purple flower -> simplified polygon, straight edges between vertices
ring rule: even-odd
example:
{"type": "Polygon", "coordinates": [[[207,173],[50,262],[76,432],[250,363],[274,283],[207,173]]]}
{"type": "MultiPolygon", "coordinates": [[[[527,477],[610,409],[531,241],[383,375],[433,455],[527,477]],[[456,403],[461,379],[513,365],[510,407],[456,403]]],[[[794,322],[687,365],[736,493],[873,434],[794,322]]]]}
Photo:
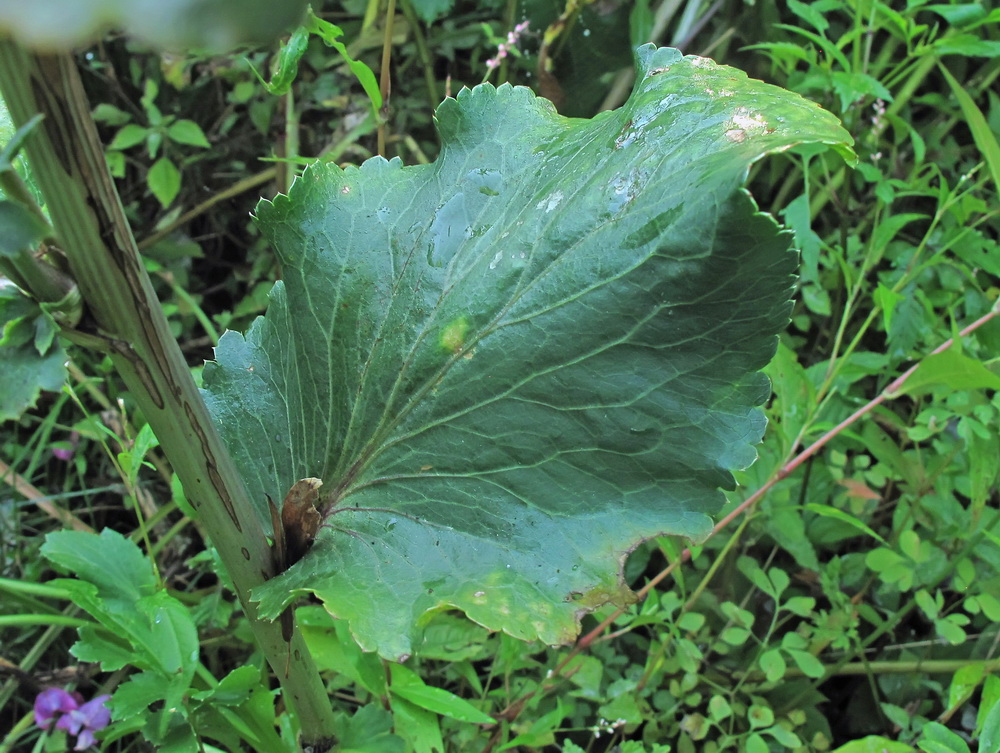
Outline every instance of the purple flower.
{"type": "Polygon", "coordinates": [[[101,695],[84,704],[82,695],[76,692],[70,693],[60,688],[48,688],[40,693],[36,698],[34,709],[36,725],[44,729],[50,727],[53,720],[58,716],[55,727],[66,731],[78,738],[74,750],[81,751],[93,745],[95,741],[94,732],[104,729],[110,723],[110,712],[105,705],[110,695],[101,695]]]}
{"type": "Polygon", "coordinates": [[[34,706],[35,722],[41,728],[47,728],[56,715],[77,709],[83,702],[83,697],[78,693],[71,693],[59,688],[48,688],[37,695],[34,706]]]}
{"type": "Polygon", "coordinates": [[[64,446],[54,446],[52,449],[53,456],[62,461],[67,462],[74,456],[76,446],[79,444],[79,432],[73,431],[70,435],[67,448],[64,443],[59,443],[64,446]]]}
{"type": "Polygon", "coordinates": [[[529,21],[525,21],[515,26],[513,30],[508,32],[506,40],[499,43],[496,56],[486,61],[487,71],[487,75],[498,67],[503,59],[507,57],[511,49],[515,48],[518,43],[520,38],[528,29],[529,25],[529,21]]]}

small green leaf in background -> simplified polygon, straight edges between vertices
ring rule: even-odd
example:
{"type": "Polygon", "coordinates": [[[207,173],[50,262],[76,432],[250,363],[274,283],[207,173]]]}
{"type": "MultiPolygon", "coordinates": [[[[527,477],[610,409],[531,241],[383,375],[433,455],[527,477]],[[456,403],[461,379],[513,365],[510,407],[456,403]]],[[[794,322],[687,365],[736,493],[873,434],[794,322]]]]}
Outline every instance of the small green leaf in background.
{"type": "Polygon", "coordinates": [[[111,126],[122,126],[130,122],[132,115],[106,102],[101,102],[95,106],[92,112],[92,116],[97,122],[104,123],[111,126]]]}
{"type": "Polygon", "coordinates": [[[821,251],[822,241],[812,228],[809,206],[809,196],[802,194],[788,203],[781,213],[784,222],[795,234],[796,246],[799,250],[801,255],[801,265],[800,276],[803,283],[818,283],[818,267],[821,251]]]}
{"type": "Polygon", "coordinates": [[[892,95],[884,85],[872,76],[859,72],[850,72],[836,71],[831,74],[831,78],[834,90],[840,98],[841,110],[846,111],[850,109],[853,104],[866,98],[879,99],[888,102],[892,102],[892,95]]]}
{"type": "Polygon", "coordinates": [[[1000,376],[992,372],[981,362],[962,353],[960,341],[956,340],[952,346],[941,352],[928,356],[921,361],[916,369],[892,397],[908,394],[923,394],[937,387],[944,387],[950,391],[974,389],[1000,389],[1000,376]]]}
{"type": "Polygon", "coordinates": [[[411,3],[418,16],[426,23],[432,23],[441,16],[452,10],[455,0],[411,0],[411,3]]]}
{"type": "Polygon", "coordinates": [[[135,486],[138,480],[138,476],[146,456],[151,450],[159,446],[159,442],[149,424],[144,424],[130,444],[129,449],[118,454],[118,460],[131,485],[135,486]]]}
{"type": "Polygon", "coordinates": [[[129,719],[145,712],[150,705],[163,699],[163,678],[159,674],[151,672],[138,672],[133,674],[116,689],[110,705],[114,720],[119,721],[129,719]]]}
{"type": "MultiPolygon", "coordinates": [[[[309,31],[319,36],[326,45],[334,49],[346,63],[361,85],[369,99],[373,111],[378,112],[383,105],[381,90],[373,72],[364,62],[356,60],[352,57],[343,43],[337,40],[344,35],[343,30],[338,26],[316,16],[310,9],[307,14],[306,25],[309,31]]],[[[414,3],[415,7],[419,10],[419,3],[414,3]]],[[[449,3],[453,0],[445,0],[449,3]]]]}
{"type": "Polygon", "coordinates": [[[960,736],[943,725],[936,722],[929,722],[923,726],[921,737],[917,743],[920,750],[926,753],[969,753],[969,748],[966,742],[960,736]]]}
{"type": "Polygon", "coordinates": [[[891,326],[887,333],[887,341],[889,346],[889,354],[895,358],[903,358],[910,354],[922,337],[926,335],[929,330],[926,311],[921,299],[921,293],[915,284],[910,284],[900,292],[903,298],[895,303],[891,326]]]}
{"type": "Polygon", "coordinates": [[[288,92],[298,73],[298,64],[308,48],[309,36],[309,30],[304,27],[298,27],[282,45],[279,51],[273,73],[269,82],[251,65],[252,70],[260,82],[271,95],[280,96],[288,92]]]}
{"type": "Polygon", "coordinates": [[[884,544],[887,544],[886,540],[863,522],[856,517],[834,507],[817,503],[808,503],[803,507],[807,510],[822,516],[834,519],[852,526],[874,538],[884,544]]]}
{"type": "Polygon", "coordinates": [[[192,698],[201,701],[210,701],[220,705],[237,706],[245,702],[251,693],[260,687],[262,679],[260,669],[254,666],[240,666],[233,670],[214,687],[208,690],[192,693],[192,698]]]}
{"type": "Polygon", "coordinates": [[[769,428],[779,432],[783,441],[783,447],[787,449],[798,439],[801,431],[811,416],[811,406],[815,405],[815,386],[800,363],[795,352],[779,341],[777,352],[765,370],[773,385],[776,397],[772,405],[772,417],[777,425],[769,428]]]}
{"type": "Polygon", "coordinates": [[[55,337],[58,327],[50,316],[9,281],[0,280],[0,384],[4,385],[0,393],[0,422],[18,418],[27,410],[35,405],[42,391],[59,391],[65,382],[67,355],[55,337]]]}
{"type": "MultiPolygon", "coordinates": [[[[559,729],[568,714],[561,700],[557,699],[556,707],[527,724],[518,725],[519,732],[516,736],[497,748],[498,751],[513,750],[517,751],[526,748],[542,748],[555,743],[555,731],[559,729]]],[[[614,714],[609,705],[601,706],[601,713],[619,720],[624,715],[614,714]]],[[[622,694],[616,700],[628,698],[632,700],[629,696],[622,694]]]]}
{"type": "Polygon", "coordinates": [[[758,663],[768,682],[777,682],[783,678],[787,667],[786,663],[779,649],[775,648],[763,652],[759,658],[758,663]]]}
{"type": "Polygon", "coordinates": [[[440,727],[440,719],[439,715],[397,696],[392,701],[392,712],[396,731],[412,748],[415,753],[442,753],[445,749],[440,727]]]}
{"type": "Polygon", "coordinates": [[[210,148],[211,146],[200,127],[193,121],[185,119],[181,119],[173,122],[167,129],[167,134],[168,138],[177,143],[204,148],[210,148]]]}
{"type": "MultiPolygon", "coordinates": [[[[1000,439],[994,427],[979,426],[986,430],[981,433],[974,431],[961,431],[964,427],[960,423],[960,431],[965,439],[969,462],[969,479],[972,509],[977,516],[982,511],[995,487],[1000,471],[1000,439]]],[[[964,424],[973,424],[973,419],[965,419],[964,424]]]]}
{"type": "Polygon", "coordinates": [[[953,675],[948,690],[945,715],[950,718],[963,705],[970,699],[984,678],[985,668],[982,662],[974,662],[960,668],[953,675]]]}
{"type": "Polygon", "coordinates": [[[13,258],[22,253],[32,253],[38,245],[52,230],[38,217],[22,205],[13,201],[2,199],[0,203],[0,256],[13,258]]]}
{"type": "Polygon", "coordinates": [[[945,36],[933,42],[932,46],[937,55],[960,55],[968,57],[982,57],[993,58],[1000,57],[1000,42],[993,40],[984,39],[972,34],[958,34],[945,36]]]}
{"type": "Polygon", "coordinates": [[[722,695],[714,695],[709,702],[710,719],[717,722],[730,717],[733,712],[731,707],[727,700],[722,695]]]}
{"type": "MultiPolygon", "coordinates": [[[[994,183],[994,188],[1000,192],[1000,143],[990,127],[986,119],[964,87],[954,78],[946,66],[939,62],[938,67],[945,78],[958,102],[974,140],[984,159],[994,183]]],[[[994,55],[1000,55],[1000,42],[991,42],[995,47],[994,55]]],[[[980,40],[985,44],[987,40],[980,40]]]]}
{"type": "Polygon", "coordinates": [[[879,282],[877,287],[873,295],[874,302],[881,310],[885,330],[888,332],[892,330],[892,320],[896,305],[906,298],[897,292],[896,292],[879,282]]]}
{"type": "Polygon", "coordinates": [[[900,590],[905,591],[911,587],[914,577],[914,562],[905,558],[891,549],[884,547],[879,548],[868,551],[865,557],[865,565],[879,575],[880,580],[888,584],[897,583],[900,590]]]}
{"type": "Polygon", "coordinates": [[[649,6],[649,0],[637,0],[634,4],[629,16],[630,35],[632,46],[636,47],[650,42],[654,23],[654,16],[649,6]]]}
{"type": "Polygon", "coordinates": [[[985,680],[982,691],[976,725],[981,751],[989,751],[1000,750],[1000,678],[994,675],[990,675],[985,680]]]}
{"type": "Polygon", "coordinates": [[[392,664],[390,668],[392,680],[390,688],[392,693],[420,707],[440,715],[466,722],[484,724],[493,724],[496,720],[467,701],[446,690],[426,685],[415,672],[400,664],[392,664]]]}
{"type": "Polygon", "coordinates": [[[968,598],[974,599],[976,612],[969,611],[976,614],[980,610],[991,622],[1000,622],[1000,602],[994,594],[982,592],[968,598]]]}
{"type": "Polygon", "coordinates": [[[166,157],[162,157],[153,164],[149,170],[147,177],[147,183],[150,190],[164,208],[168,207],[176,197],[180,189],[181,183],[181,174],[173,162],[166,157]]]}
{"type": "Polygon", "coordinates": [[[806,676],[813,678],[823,677],[826,671],[823,664],[807,650],[808,644],[805,638],[797,633],[787,633],[782,639],[781,645],[783,650],[806,676]]]}
{"type": "Polygon", "coordinates": [[[107,149],[116,150],[124,150],[135,146],[144,142],[149,134],[149,130],[142,126],[135,124],[127,124],[117,132],[107,149]]]}
{"type": "Polygon", "coordinates": [[[737,562],[738,569],[748,578],[753,585],[777,601],[780,595],[780,591],[755,560],[747,556],[740,556],[737,562]]]}
{"type": "Polygon", "coordinates": [[[910,745],[881,736],[873,735],[849,742],[835,749],[832,753],[912,753],[916,750],[910,745]]]}
{"type": "Polygon", "coordinates": [[[393,725],[393,716],[376,704],[369,704],[358,709],[350,719],[341,718],[337,729],[338,749],[341,753],[404,753],[405,747],[404,740],[391,732],[393,725]]]}
{"type": "Polygon", "coordinates": [[[951,26],[961,27],[976,23],[987,17],[987,11],[983,4],[976,2],[970,2],[953,5],[933,4],[924,6],[924,9],[940,14],[951,26]]]}
{"type": "Polygon", "coordinates": [[[757,729],[769,727],[774,724],[774,715],[773,711],[769,706],[763,705],[751,704],[748,709],[747,716],[749,724],[752,729],[757,729]]]}
{"type": "Polygon", "coordinates": [[[761,730],[761,734],[768,734],[783,746],[790,749],[799,748],[803,745],[800,738],[792,731],[779,724],[776,724],[769,728],[761,730]]]}
{"type": "Polygon", "coordinates": [[[787,0],[788,9],[815,28],[821,34],[825,33],[829,27],[829,23],[826,19],[821,11],[813,7],[811,3],[802,2],[799,0],[787,0]]]}
{"type": "Polygon", "coordinates": [[[303,26],[298,27],[281,47],[270,82],[266,81],[257,69],[250,66],[260,82],[270,94],[277,96],[285,94],[290,88],[297,76],[299,63],[308,48],[310,34],[315,34],[329,47],[333,48],[340,56],[361,85],[369,99],[373,112],[377,112],[382,106],[382,97],[378,82],[372,70],[363,62],[353,58],[344,44],[339,39],[344,36],[344,31],[338,26],[318,17],[309,8],[303,26]]]}
{"type": "Polygon", "coordinates": [[[317,663],[322,670],[331,670],[350,679],[374,695],[383,696],[387,693],[387,680],[382,662],[376,655],[361,650],[351,636],[348,626],[342,621],[332,619],[325,610],[317,606],[305,606],[296,610],[296,621],[317,663]]]}
{"type": "MultiPolygon", "coordinates": [[[[174,705],[181,705],[198,661],[199,645],[196,627],[187,608],[160,587],[150,562],[135,544],[112,530],[106,528],[100,535],[74,531],[60,531],[48,535],[41,549],[42,554],[57,566],[75,575],[77,580],[61,579],[57,583],[74,593],[74,601],[110,631],[115,640],[126,641],[132,650],[130,664],[161,675],[164,698],[174,705]]],[[[105,646],[111,650],[106,660],[117,664],[122,658],[121,650],[95,633],[82,636],[80,647],[90,661],[106,659],[94,654],[105,646]]]]}
{"type": "MultiPolygon", "coordinates": [[[[928,215],[917,213],[905,213],[887,216],[873,231],[870,241],[871,250],[867,266],[872,267],[883,257],[889,244],[899,233],[905,227],[913,222],[926,219],[928,215]]],[[[879,282],[879,290],[885,289],[883,296],[890,292],[893,297],[903,298],[899,294],[892,291],[879,282]]],[[[889,330],[888,323],[885,329],[889,330]]]]}
{"type": "Polygon", "coordinates": [[[73,531],[61,531],[47,535],[41,550],[43,555],[57,566],[76,575],[76,579],[61,579],[54,581],[73,593],[73,601],[102,624],[104,631],[84,627],[71,651],[81,661],[99,662],[106,671],[131,666],[143,670],[115,691],[111,703],[113,718],[119,721],[141,714],[145,716],[147,737],[163,745],[176,734],[185,740],[193,736],[185,702],[199,659],[200,647],[196,628],[189,609],[159,585],[150,562],[134,543],[110,529],[105,529],[100,535],[73,531]],[[150,716],[148,709],[153,703],[161,705],[162,710],[150,716]]]}
{"type": "Polygon", "coordinates": [[[0,171],[11,169],[14,161],[21,149],[29,133],[40,124],[43,118],[40,114],[35,115],[20,127],[16,128],[4,101],[0,98],[0,138],[4,145],[0,153],[0,171]]]}

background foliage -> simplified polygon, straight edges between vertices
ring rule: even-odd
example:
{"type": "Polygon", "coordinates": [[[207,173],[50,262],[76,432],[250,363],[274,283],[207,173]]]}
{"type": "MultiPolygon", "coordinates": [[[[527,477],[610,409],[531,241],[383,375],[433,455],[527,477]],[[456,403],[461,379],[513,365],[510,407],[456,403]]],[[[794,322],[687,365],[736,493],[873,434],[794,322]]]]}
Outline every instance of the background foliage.
{"type": "MultiPolygon", "coordinates": [[[[998,238],[1000,14],[987,3],[728,2],[460,3],[400,1],[390,35],[393,58],[385,152],[423,164],[437,153],[430,115],[443,96],[484,79],[531,85],[573,116],[621,104],[630,86],[630,44],[654,40],[711,57],[812,98],[840,117],[856,141],[861,164],[853,172],[835,158],[803,148],[757,166],[750,190],[793,229],[802,255],[796,310],[769,371],[775,392],[761,457],[729,496],[732,510],[811,443],[886,389],[915,360],[922,364],[907,384],[835,437],[681,564],[683,542],[663,537],[632,554],[625,572],[637,590],[672,564],[672,575],[629,612],[587,617],[586,629],[613,617],[607,631],[580,651],[524,644],[443,612],[428,624],[410,662],[385,667],[315,605],[297,611],[336,702],[343,750],[381,751],[495,749],[621,751],[937,750],[996,749],[1000,741],[1000,680],[996,679],[1000,580],[997,363],[1000,325],[994,318],[931,359],[930,352],[996,307],[1000,274],[998,238]],[[513,45],[506,34],[525,19],[530,24],[513,45]]],[[[60,740],[32,727],[29,712],[37,685],[71,683],[89,696],[126,689],[114,702],[133,705],[133,718],[104,732],[107,749],[143,749],[142,727],[149,740],[168,741],[177,707],[207,742],[225,749],[283,750],[290,745],[292,722],[259,681],[263,670],[221,571],[141,416],[134,414],[107,362],[76,350],[67,389],[46,394],[33,412],[2,427],[0,514],[2,729],[10,729],[0,749],[59,748],[60,740]],[[75,548],[71,533],[42,537],[64,526],[112,529],[142,544],[152,565],[131,570],[138,592],[158,578],[168,585],[173,644],[201,649],[160,658],[143,653],[158,625],[127,621],[110,602],[96,623],[77,607],[87,596],[49,578],[75,548]],[[156,692],[175,706],[146,708],[156,692]],[[156,678],[181,677],[165,690],[156,678]]],[[[279,50],[248,50],[232,56],[152,54],[129,38],[110,35],[78,56],[124,202],[175,333],[197,371],[224,328],[243,329],[262,310],[281,265],[247,216],[259,195],[285,191],[300,166],[318,160],[357,164],[375,151],[378,102],[321,34],[308,36],[291,88],[276,96],[260,85],[255,69],[274,85],[284,70],[279,50]]],[[[342,26],[348,55],[378,70],[386,18],[373,3],[313,8],[319,18],[342,26]]],[[[106,546],[133,554],[126,537],[106,546]]]]}

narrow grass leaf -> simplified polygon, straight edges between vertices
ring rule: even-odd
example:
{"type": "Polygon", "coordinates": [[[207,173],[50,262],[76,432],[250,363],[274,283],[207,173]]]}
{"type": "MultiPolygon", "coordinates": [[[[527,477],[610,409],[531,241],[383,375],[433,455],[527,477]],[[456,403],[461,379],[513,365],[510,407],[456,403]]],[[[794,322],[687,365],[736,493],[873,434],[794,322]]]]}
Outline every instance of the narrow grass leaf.
{"type": "Polygon", "coordinates": [[[989,171],[993,179],[996,190],[1000,191],[1000,143],[990,127],[986,119],[964,87],[960,84],[943,64],[939,62],[938,66],[957,100],[975,141],[987,165],[989,171]]]}
{"type": "Polygon", "coordinates": [[[979,737],[980,749],[984,751],[1000,750],[1000,677],[989,675],[983,685],[976,725],[979,737]]]}
{"type": "Polygon", "coordinates": [[[950,391],[973,389],[1000,389],[1000,377],[989,369],[981,362],[962,353],[956,342],[956,346],[924,358],[913,373],[891,397],[908,394],[923,394],[935,388],[946,388],[950,391]]]}
{"type": "Polygon", "coordinates": [[[876,539],[883,544],[887,544],[886,540],[876,532],[856,517],[834,507],[818,503],[807,503],[804,508],[819,515],[840,521],[856,528],[860,531],[876,539]]]}
{"type": "Polygon", "coordinates": [[[401,665],[393,665],[391,669],[393,681],[390,687],[391,693],[429,711],[461,721],[482,724],[494,724],[496,720],[459,696],[443,689],[426,685],[413,671],[401,665]]]}

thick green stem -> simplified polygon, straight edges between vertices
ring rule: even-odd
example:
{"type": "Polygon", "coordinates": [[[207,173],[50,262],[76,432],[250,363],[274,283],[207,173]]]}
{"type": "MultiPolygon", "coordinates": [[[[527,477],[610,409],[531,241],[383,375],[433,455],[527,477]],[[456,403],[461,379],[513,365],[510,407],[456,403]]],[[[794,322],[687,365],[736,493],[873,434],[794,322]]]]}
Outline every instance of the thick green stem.
{"type": "Polygon", "coordinates": [[[324,685],[300,635],[296,632],[290,649],[282,640],[278,624],[258,620],[256,607],[250,600],[250,591],[275,573],[263,526],[229,455],[218,436],[181,353],[171,334],[140,258],[107,166],[74,61],[69,55],[34,55],[9,40],[0,41],[0,88],[14,121],[22,124],[39,112],[45,115],[43,123],[25,142],[35,178],[44,195],[58,237],[87,310],[73,338],[103,348],[111,357],[131,395],[151,425],[230,574],[257,641],[283,686],[286,702],[297,712],[305,744],[316,750],[327,750],[333,742],[333,714],[324,685]]]}

